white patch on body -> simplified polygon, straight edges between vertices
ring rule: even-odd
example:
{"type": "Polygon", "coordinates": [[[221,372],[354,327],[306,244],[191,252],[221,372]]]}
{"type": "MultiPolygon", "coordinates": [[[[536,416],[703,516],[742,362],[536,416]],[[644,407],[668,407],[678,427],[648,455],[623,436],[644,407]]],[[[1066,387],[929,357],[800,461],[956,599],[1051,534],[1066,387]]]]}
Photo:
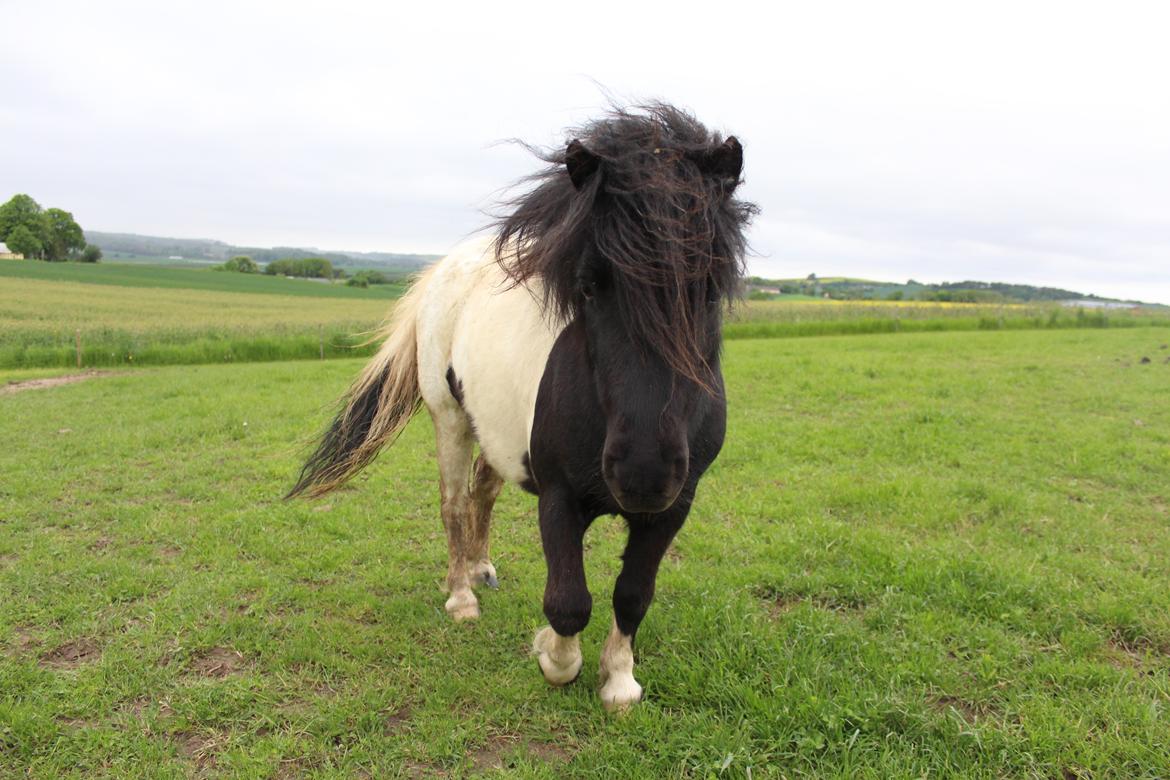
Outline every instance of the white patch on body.
{"type": "Polygon", "coordinates": [[[421,277],[415,321],[419,391],[434,423],[441,481],[442,509],[449,545],[446,610],[456,621],[480,617],[478,601],[471,588],[480,584],[496,584],[496,573],[488,558],[487,519],[474,517],[470,483],[473,445],[478,441],[484,460],[503,480],[521,484],[531,476],[525,467],[539,386],[553,344],[563,327],[545,316],[541,304],[542,289],[537,282],[525,287],[513,285],[496,263],[492,239],[484,238],[463,243],[421,277]],[[447,375],[450,368],[462,390],[462,404],[453,396],[447,375]]]}
{"type": "Polygon", "coordinates": [[[611,712],[621,712],[641,699],[642,688],[633,677],[634,658],[632,638],[622,633],[615,622],[603,648],[600,660],[599,679],[601,686],[599,693],[604,707],[611,712]]]}
{"type": "Polygon", "coordinates": [[[520,484],[530,476],[524,466],[524,456],[528,453],[538,388],[552,347],[564,326],[547,317],[541,307],[542,290],[535,283],[515,287],[497,265],[490,239],[482,239],[465,243],[437,264],[430,278],[418,319],[418,357],[420,388],[425,403],[431,411],[454,404],[446,379],[449,366],[463,387],[464,407],[474,427],[474,434],[488,463],[507,481],[520,484]]]}
{"type": "Polygon", "coordinates": [[[537,655],[538,663],[547,682],[557,687],[573,682],[579,674],[583,664],[583,658],[580,647],[579,635],[561,636],[549,625],[536,632],[533,644],[533,652],[537,655]]]}

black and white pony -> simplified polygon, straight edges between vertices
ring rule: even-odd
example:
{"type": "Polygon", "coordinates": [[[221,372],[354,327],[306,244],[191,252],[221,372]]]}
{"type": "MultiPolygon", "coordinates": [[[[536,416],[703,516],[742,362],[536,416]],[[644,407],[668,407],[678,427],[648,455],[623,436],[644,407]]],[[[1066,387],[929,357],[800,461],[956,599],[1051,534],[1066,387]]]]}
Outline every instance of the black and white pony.
{"type": "Polygon", "coordinates": [[[583,535],[600,514],[621,514],[628,524],[628,541],[613,596],[614,624],[600,656],[600,696],[607,709],[621,709],[639,700],[643,691],[633,676],[635,634],[652,600],[659,563],[692,506],[698,481],[721,449],[725,431],[725,397],[719,362],[723,308],[738,292],[745,246],[744,229],[756,208],[733,197],[742,170],[742,147],[735,137],[722,138],[673,106],[657,104],[631,110],[617,110],[579,129],[564,151],[540,155],[549,166],[529,179],[533,189],[512,202],[493,239],[465,244],[425,272],[397,305],[380,350],[344,397],[344,405],[289,494],[325,494],[364,467],[400,433],[422,403],[435,423],[442,513],[449,549],[447,612],[457,621],[480,616],[474,585],[498,585],[489,554],[490,511],[505,480],[538,495],[539,524],[548,571],[543,606],[550,625],[537,632],[533,647],[546,680],[556,687],[574,681],[583,665],[579,637],[590,617],[592,603],[583,568],[583,535]]]}

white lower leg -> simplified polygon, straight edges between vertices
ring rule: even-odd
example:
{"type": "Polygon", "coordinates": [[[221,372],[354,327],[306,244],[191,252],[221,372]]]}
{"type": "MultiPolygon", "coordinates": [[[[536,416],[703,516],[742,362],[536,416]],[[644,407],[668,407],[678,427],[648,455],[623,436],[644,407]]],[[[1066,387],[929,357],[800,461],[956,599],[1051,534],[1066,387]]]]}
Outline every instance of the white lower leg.
{"type": "Polygon", "coordinates": [[[460,621],[479,618],[480,614],[477,598],[468,586],[460,589],[452,591],[445,604],[445,609],[456,622],[460,621]]]}
{"type": "Polygon", "coordinates": [[[453,553],[456,557],[449,562],[448,579],[448,589],[450,594],[445,606],[446,611],[457,622],[465,620],[477,619],[480,615],[478,600],[472,591],[468,571],[470,567],[457,553],[453,553]]]}
{"type": "Polygon", "coordinates": [[[634,661],[632,637],[622,634],[615,621],[603,648],[600,660],[599,679],[601,686],[599,694],[606,709],[612,711],[620,711],[641,700],[642,688],[635,680],[633,674],[634,661]]]}
{"type": "Polygon", "coordinates": [[[549,625],[537,632],[533,644],[533,652],[537,655],[539,665],[547,682],[554,686],[563,686],[575,680],[580,672],[583,662],[580,646],[579,635],[563,636],[556,633],[549,625]]]}

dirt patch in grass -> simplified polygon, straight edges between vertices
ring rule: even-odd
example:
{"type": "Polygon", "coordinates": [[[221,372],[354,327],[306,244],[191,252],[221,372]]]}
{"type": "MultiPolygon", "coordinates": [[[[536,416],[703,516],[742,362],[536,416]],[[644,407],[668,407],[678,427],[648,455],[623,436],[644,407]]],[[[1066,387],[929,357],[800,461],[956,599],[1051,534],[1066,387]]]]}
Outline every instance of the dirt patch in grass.
{"type": "Polygon", "coordinates": [[[324,764],[320,758],[296,757],[297,758],[281,759],[275,772],[272,776],[273,780],[293,780],[306,777],[314,770],[318,769],[324,764]]]}
{"type": "Polygon", "coordinates": [[[405,706],[387,715],[384,724],[384,734],[388,736],[402,731],[408,727],[412,714],[411,707],[405,706]]]}
{"type": "Polygon", "coordinates": [[[550,764],[566,764],[571,758],[571,754],[560,746],[549,743],[527,741],[522,736],[512,733],[494,734],[480,747],[469,753],[473,773],[478,773],[507,767],[506,755],[521,753],[550,764]]]}
{"type": "Polygon", "coordinates": [[[1105,641],[1102,654],[1107,662],[1115,668],[1120,669],[1145,670],[1151,674],[1155,671],[1149,667],[1152,660],[1151,656],[1166,655],[1166,649],[1159,646],[1151,641],[1128,641],[1122,640],[1115,636],[1105,641]]]}
{"type": "Polygon", "coordinates": [[[17,381],[10,382],[0,388],[0,395],[8,395],[30,390],[47,389],[63,385],[75,383],[109,374],[111,372],[92,370],[78,373],[46,378],[17,381]]]}
{"type": "Polygon", "coordinates": [[[974,724],[998,714],[995,708],[985,703],[975,703],[959,697],[948,695],[941,695],[931,699],[930,704],[935,711],[941,713],[956,712],[966,722],[974,724]]]}
{"type": "Polygon", "coordinates": [[[1143,658],[1148,654],[1160,656],[1170,656],[1170,642],[1162,638],[1148,636],[1127,628],[1117,628],[1112,631],[1107,643],[1110,648],[1139,659],[1143,658]]]}
{"type": "Polygon", "coordinates": [[[790,612],[801,604],[806,603],[818,609],[844,615],[860,615],[866,609],[866,603],[859,598],[832,594],[819,594],[805,595],[790,593],[779,593],[767,588],[762,588],[757,591],[757,595],[767,602],[767,609],[769,617],[774,620],[790,612]]]}
{"type": "Polygon", "coordinates": [[[245,668],[246,663],[242,654],[237,651],[220,647],[216,647],[201,651],[193,655],[188,664],[188,670],[201,677],[216,679],[221,679],[240,672],[245,668]]]}
{"type": "Polygon", "coordinates": [[[219,748],[228,741],[228,735],[223,733],[204,734],[192,732],[179,732],[172,736],[179,754],[193,763],[196,770],[196,777],[207,777],[216,767],[219,748]]]}
{"type": "Polygon", "coordinates": [[[16,656],[24,655],[40,644],[40,640],[30,631],[20,627],[15,627],[10,643],[16,656]]]}
{"type": "Polygon", "coordinates": [[[87,639],[81,639],[67,642],[42,655],[40,660],[42,666],[58,669],[75,669],[86,663],[97,659],[100,655],[100,648],[94,641],[87,639]]]}

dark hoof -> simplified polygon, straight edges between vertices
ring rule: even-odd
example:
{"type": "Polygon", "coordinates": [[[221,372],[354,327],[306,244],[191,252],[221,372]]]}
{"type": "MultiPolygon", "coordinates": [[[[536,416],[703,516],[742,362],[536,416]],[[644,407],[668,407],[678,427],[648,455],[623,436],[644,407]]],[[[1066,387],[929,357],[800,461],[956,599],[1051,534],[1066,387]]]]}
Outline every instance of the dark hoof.
{"type": "Polygon", "coordinates": [[[488,587],[494,590],[498,590],[499,586],[499,582],[496,576],[490,574],[486,574],[484,578],[484,584],[488,587]]]}

